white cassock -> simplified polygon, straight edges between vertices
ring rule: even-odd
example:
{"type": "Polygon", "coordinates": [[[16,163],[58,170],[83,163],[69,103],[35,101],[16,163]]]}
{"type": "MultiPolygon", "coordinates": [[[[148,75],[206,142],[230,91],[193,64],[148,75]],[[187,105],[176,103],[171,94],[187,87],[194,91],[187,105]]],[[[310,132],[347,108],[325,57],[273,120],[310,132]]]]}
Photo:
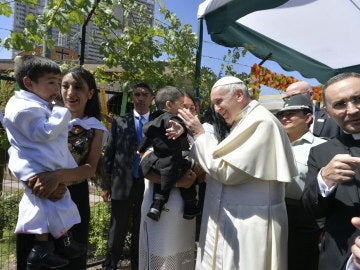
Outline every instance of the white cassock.
{"type": "Polygon", "coordinates": [[[235,269],[248,270],[278,270],[287,269],[287,241],[288,227],[286,209],[284,199],[285,183],[290,181],[297,173],[288,136],[279,122],[273,115],[256,101],[252,101],[248,106],[241,111],[228,137],[218,144],[215,138],[208,133],[200,135],[196,140],[191,150],[192,154],[209,175],[207,184],[197,259],[196,268],[206,270],[214,269],[231,270],[235,269]]]}

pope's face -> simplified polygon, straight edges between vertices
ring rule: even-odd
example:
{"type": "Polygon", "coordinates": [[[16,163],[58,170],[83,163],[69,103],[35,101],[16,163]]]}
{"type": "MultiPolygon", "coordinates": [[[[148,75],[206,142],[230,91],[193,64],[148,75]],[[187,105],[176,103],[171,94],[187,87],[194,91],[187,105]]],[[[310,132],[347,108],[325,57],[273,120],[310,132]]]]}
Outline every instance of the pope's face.
{"type": "Polygon", "coordinates": [[[350,77],[332,84],[326,89],[325,94],[325,99],[326,101],[325,108],[329,116],[334,119],[339,126],[345,131],[352,134],[360,133],[360,78],[350,77]]]}
{"type": "Polygon", "coordinates": [[[241,89],[240,89],[235,92],[233,92],[226,90],[220,86],[219,87],[213,88],[211,92],[211,100],[214,106],[216,112],[222,115],[228,125],[233,125],[238,115],[242,108],[240,101],[242,100],[243,96],[241,89]]]}

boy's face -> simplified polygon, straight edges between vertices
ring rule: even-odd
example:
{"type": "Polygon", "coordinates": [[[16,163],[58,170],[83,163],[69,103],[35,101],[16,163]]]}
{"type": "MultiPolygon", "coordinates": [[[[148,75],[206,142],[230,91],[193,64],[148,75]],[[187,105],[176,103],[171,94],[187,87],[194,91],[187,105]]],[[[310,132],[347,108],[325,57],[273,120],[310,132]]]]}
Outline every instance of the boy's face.
{"type": "Polygon", "coordinates": [[[167,111],[171,113],[172,114],[177,115],[179,109],[183,109],[184,107],[184,96],[179,96],[179,98],[174,102],[167,102],[167,111]]]}
{"type": "Polygon", "coordinates": [[[50,102],[56,99],[57,95],[59,94],[61,82],[61,76],[60,74],[56,74],[48,73],[43,76],[39,77],[37,81],[33,81],[28,77],[24,77],[23,82],[24,80],[24,85],[26,86],[29,91],[35,94],[44,100],[50,102]]]}

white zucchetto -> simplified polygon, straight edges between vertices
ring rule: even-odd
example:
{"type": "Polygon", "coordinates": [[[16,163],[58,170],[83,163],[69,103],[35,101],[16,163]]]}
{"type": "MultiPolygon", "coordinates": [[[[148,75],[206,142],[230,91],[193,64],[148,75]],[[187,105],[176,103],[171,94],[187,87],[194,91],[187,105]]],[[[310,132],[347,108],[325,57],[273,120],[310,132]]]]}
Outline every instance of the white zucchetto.
{"type": "Polygon", "coordinates": [[[212,88],[213,88],[226,85],[238,83],[242,83],[244,82],[240,79],[236,77],[232,76],[226,76],[220,79],[214,84],[212,88]]]}

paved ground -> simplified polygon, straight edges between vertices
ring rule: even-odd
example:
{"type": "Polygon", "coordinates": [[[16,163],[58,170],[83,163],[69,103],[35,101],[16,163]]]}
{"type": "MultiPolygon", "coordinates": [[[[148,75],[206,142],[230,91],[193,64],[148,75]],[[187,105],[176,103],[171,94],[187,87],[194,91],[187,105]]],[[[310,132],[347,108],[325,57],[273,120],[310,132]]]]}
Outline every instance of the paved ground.
{"type": "MultiPolygon", "coordinates": [[[[123,260],[119,262],[118,266],[118,270],[131,270],[131,268],[130,261],[128,260],[123,260]]],[[[88,268],[86,269],[91,270],[102,270],[101,264],[99,265],[88,268]]]]}
{"type": "MultiPolygon", "coordinates": [[[[121,261],[118,266],[118,270],[131,270],[130,261],[126,260],[122,261],[121,261]]],[[[0,270],[16,270],[16,266],[15,264],[13,265],[9,265],[5,267],[4,267],[0,270]]],[[[102,270],[101,263],[100,265],[87,268],[89,270],[102,270]]]]}

